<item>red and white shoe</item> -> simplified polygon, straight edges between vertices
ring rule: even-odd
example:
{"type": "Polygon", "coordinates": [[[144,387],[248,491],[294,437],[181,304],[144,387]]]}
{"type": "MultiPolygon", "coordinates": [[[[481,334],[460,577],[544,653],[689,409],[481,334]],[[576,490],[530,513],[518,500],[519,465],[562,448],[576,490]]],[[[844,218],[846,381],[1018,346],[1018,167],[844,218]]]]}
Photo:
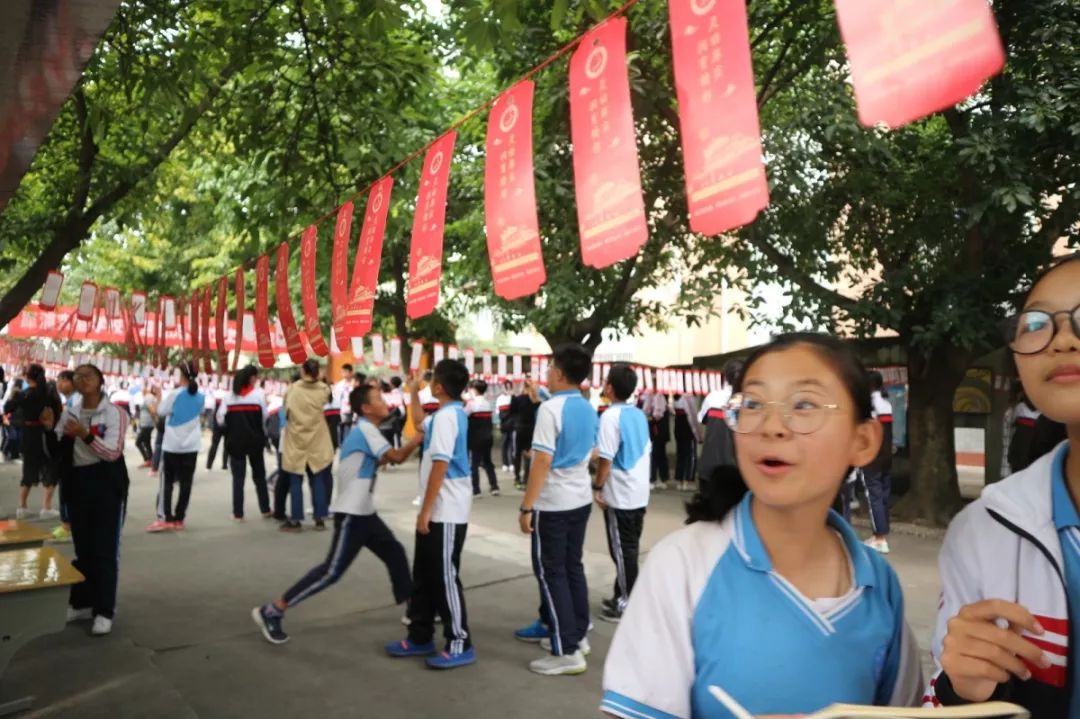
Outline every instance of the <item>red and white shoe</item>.
{"type": "Polygon", "coordinates": [[[184,521],[175,521],[170,524],[170,528],[177,531],[185,530],[185,525],[184,521]]]}
{"type": "Polygon", "coordinates": [[[174,529],[174,523],[168,522],[161,520],[156,520],[146,527],[146,531],[150,533],[158,533],[168,531],[174,529]]]}

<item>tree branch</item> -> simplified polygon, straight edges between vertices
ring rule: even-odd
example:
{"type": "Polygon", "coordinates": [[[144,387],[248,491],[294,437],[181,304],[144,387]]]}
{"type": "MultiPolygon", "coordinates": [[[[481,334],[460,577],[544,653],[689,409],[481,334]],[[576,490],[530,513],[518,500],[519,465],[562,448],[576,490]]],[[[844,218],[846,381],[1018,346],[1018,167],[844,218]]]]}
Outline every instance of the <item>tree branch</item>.
{"type": "Polygon", "coordinates": [[[1063,196],[1057,207],[1040,223],[1040,228],[1036,236],[1040,243],[1044,245],[1049,249],[1061,238],[1075,234],[1080,218],[1080,202],[1070,195],[1063,196]]]}
{"type": "Polygon", "coordinates": [[[851,312],[857,309],[857,300],[820,284],[809,274],[799,269],[791,258],[778,250],[765,239],[758,236],[752,229],[743,236],[752,246],[763,254],[784,277],[809,294],[840,309],[851,312]]]}

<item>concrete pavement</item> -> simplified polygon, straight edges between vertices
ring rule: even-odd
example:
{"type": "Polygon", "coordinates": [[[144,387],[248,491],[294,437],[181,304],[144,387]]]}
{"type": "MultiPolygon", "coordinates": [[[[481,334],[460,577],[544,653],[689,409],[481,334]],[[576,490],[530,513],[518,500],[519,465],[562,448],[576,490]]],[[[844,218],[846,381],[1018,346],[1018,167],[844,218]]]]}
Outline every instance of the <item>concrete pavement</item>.
{"type": "MultiPolygon", "coordinates": [[[[142,469],[133,469],[128,516],[123,536],[119,608],[112,636],[92,639],[85,624],[70,625],[61,633],[40,639],[18,653],[0,683],[0,702],[29,694],[38,697],[33,709],[22,717],[80,717],[153,716],[157,719],[225,717],[292,717],[345,713],[356,716],[415,717],[597,717],[603,663],[615,626],[597,620],[589,671],[580,677],[539,677],[526,670],[528,661],[540,655],[536,647],[513,640],[512,630],[535,619],[538,596],[529,561],[529,541],[516,529],[521,493],[512,489],[512,478],[500,474],[504,495],[476,500],[462,563],[468,614],[479,657],[478,665],[446,673],[426,671],[419,661],[388,659],[381,645],[403,636],[400,607],[394,605],[386,572],[376,558],[364,551],[340,583],[290,612],[285,623],[292,640],[284,646],[267,645],[249,618],[251,607],[276,597],[326,554],[331,533],[310,531],[310,520],[301,535],[282,535],[274,522],[259,518],[249,479],[246,523],[231,519],[231,480],[228,472],[204,470],[205,456],[201,455],[185,532],[149,535],[143,529],[153,518],[157,482],[142,469]]],[[[924,649],[928,645],[938,597],[937,540],[896,534],[891,559],[901,578],[907,598],[908,617],[924,649]]],[[[412,557],[416,462],[381,472],[377,506],[412,557]]],[[[615,572],[606,550],[602,518],[594,511],[587,540],[586,562],[593,604],[609,593],[615,572]]],[[[645,523],[644,549],[682,525],[684,492],[655,492],[645,523]]],[[[0,512],[13,513],[17,494],[18,464],[0,465],[0,512]]],[[[128,467],[140,463],[129,442],[128,467]]],[[[71,544],[58,546],[70,556],[71,544]]]]}

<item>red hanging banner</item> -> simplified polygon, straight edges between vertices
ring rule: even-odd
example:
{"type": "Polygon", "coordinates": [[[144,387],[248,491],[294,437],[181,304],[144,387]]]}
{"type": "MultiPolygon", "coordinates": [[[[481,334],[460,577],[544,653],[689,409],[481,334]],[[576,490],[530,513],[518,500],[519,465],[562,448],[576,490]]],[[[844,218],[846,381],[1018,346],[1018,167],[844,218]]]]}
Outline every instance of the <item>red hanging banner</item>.
{"type": "Polygon", "coordinates": [[[354,206],[349,200],[338,211],[333,242],[331,276],[331,307],[333,323],[333,333],[339,351],[349,350],[350,343],[345,331],[345,323],[348,306],[349,275],[348,270],[348,250],[354,206]]]}
{"type": "Polygon", "coordinates": [[[289,249],[287,243],[282,243],[277,250],[276,267],[276,298],[278,318],[284,335],[288,352],[292,361],[297,364],[303,363],[308,358],[297,329],[290,296],[288,282],[289,260],[289,249]]]}
{"type": "Polygon", "coordinates": [[[228,351],[226,343],[227,300],[228,282],[226,277],[222,276],[218,281],[217,296],[217,303],[215,319],[215,343],[217,354],[218,374],[225,374],[228,370],[228,351]]]}
{"type": "Polygon", "coordinates": [[[147,293],[140,291],[134,291],[131,295],[131,314],[132,324],[137,328],[141,329],[146,327],[147,307],[147,293]]]}
{"type": "Polygon", "coordinates": [[[313,352],[319,356],[325,356],[329,354],[329,350],[323,338],[319,321],[315,279],[316,263],[317,229],[315,225],[311,225],[304,232],[301,243],[301,275],[302,307],[304,315],[304,331],[313,352]]]}
{"type": "Polygon", "coordinates": [[[207,285],[204,289],[202,303],[202,314],[200,328],[202,333],[200,342],[204,350],[203,355],[203,371],[208,374],[213,372],[210,326],[212,315],[212,303],[213,299],[211,286],[207,285]]]}
{"type": "Polygon", "coordinates": [[[381,259],[386,220],[393,184],[393,177],[388,175],[380,179],[370,190],[354,264],[349,296],[349,304],[344,324],[345,330],[344,334],[351,338],[362,337],[370,331],[373,321],[373,311],[381,259]]]}
{"type": "Polygon", "coordinates": [[[237,331],[232,368],[233,373],[237,371],[240,355],[244,339],[244,327],[246,315],[245,279],[243,267],[236,269],[234,290],[236,303],[237,331]]]}
{"type": "Polygon", "coordinates": [[[691,231],[715,236],[749,223],[768,205],[768,187],[763,160],[745,2],[737,0],[670,0],[669,7],[675,74],[691,231]]]}
{"type": "Polygon", "coordinates": [[[1004,65],[1005,55],[990,4],[985,0],[944,0],[916,3],[893,0],[836,0],[837,19],[847,49],[860,120],[866,127],[881,123],[894,128],[954,105],[977,91],[984,81],[1000,72],[1004,65]]]}
{"type": "Polygon", "coordinates": [[[79,320],[88,321],[92,318],[97,302],[97,294],[98,290],[97,285],[92,282],[86,281],[81,284],[79,299],[76,311],[76,315],[79,320]]]}
{"type": "Polygon", "coordinates": [[[427,151],[421,177],[413,225],[406,313],[410,319],[416,319],[430,314],[438,304],[441,275],[441,267],[445,213],[450,168],[456,135],[452,130],[438,139],[427,151]]]}
{"type": "Polygon", "coordinates": [[[625,47],[626,18],[618,17],[609,20],[586,34],[571,58],[569,70],[571,125],[576,196],[583,263],[596,268],[602,268],[634,256],[649,238],[642,192],[630,96],[625,47]]]}
{"type": "Polygon", "coordinates": [[[269,256],[263,255],[256,261],[256,287],[255,328],[259,361],[264,368],[274,367],[275,359],[270,332],[268,301],[269,267],[269,256]]]}
{"type": "Polygon", "coordinates": [[[193,364],[197,367],[201,364],[201,336],[200,326],[202,313],[201,308],[202,291],[196,290],[192,295],[191,299],[188,306],[189,326],[191,339],[192,359],[193,364]]]}
{"type": "Polygon", "coordinates": [[[522,81],[500,96],[495,102],[489,114],[486,144],[485,179],[485,213],[488,250],[495,292],[499,296],[509,300],[533,294],[538,291],[546,279],[540,242],[535,192],[532,145],[532,114],[534,82],[522,81]]]}

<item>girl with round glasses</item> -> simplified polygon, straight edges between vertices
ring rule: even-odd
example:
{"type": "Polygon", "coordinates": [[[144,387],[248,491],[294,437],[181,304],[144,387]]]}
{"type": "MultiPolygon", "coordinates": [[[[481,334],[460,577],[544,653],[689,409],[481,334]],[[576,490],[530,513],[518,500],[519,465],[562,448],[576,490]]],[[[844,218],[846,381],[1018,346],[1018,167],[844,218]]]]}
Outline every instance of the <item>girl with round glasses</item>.
{"type": "Polygon", "coordinates": [[[1008,324],[1008,339],[1026,396],[1045,417],[1065,425],[1068,439],[1008,479],[987,487],[980,498],[953,519],[940,555],[943,595],[932,652],[939,668],[928,698],[933,705],[953,705],[1000,698],[1025,706],[1034,717],[1080,717],[1080,657],[1074,648],[1079,640],[1075,623],[1080,620],[1080,514],[1077,500],[1080,495],[1080,254],[1060,260],[1034,282],[1018,313],[1008,324]]]}
{"type": "Polygon", "coordinates": [[[877,454],[883,436],[880,424],[873,419],[868,375],[850,349],[837,339],[814,333],[781,336],[750,355],[725,417],[734,431],[738,467],[719,468],[705,495],[698,494],[689,506],[690,525],[662,539],[651,551],[618,627],[605,667],[602,710],[613,716],[632,718],[728,719],[734,715],[713,696],[716,687],[756,716],[810,713],[836,702],[902,706],[918,704],[923,692],[917,649],[904,619],[902,591],[894,571],[877,553],[865,546],[847,523],[830,508],[850,467],[867,465],[877,454]]]}

